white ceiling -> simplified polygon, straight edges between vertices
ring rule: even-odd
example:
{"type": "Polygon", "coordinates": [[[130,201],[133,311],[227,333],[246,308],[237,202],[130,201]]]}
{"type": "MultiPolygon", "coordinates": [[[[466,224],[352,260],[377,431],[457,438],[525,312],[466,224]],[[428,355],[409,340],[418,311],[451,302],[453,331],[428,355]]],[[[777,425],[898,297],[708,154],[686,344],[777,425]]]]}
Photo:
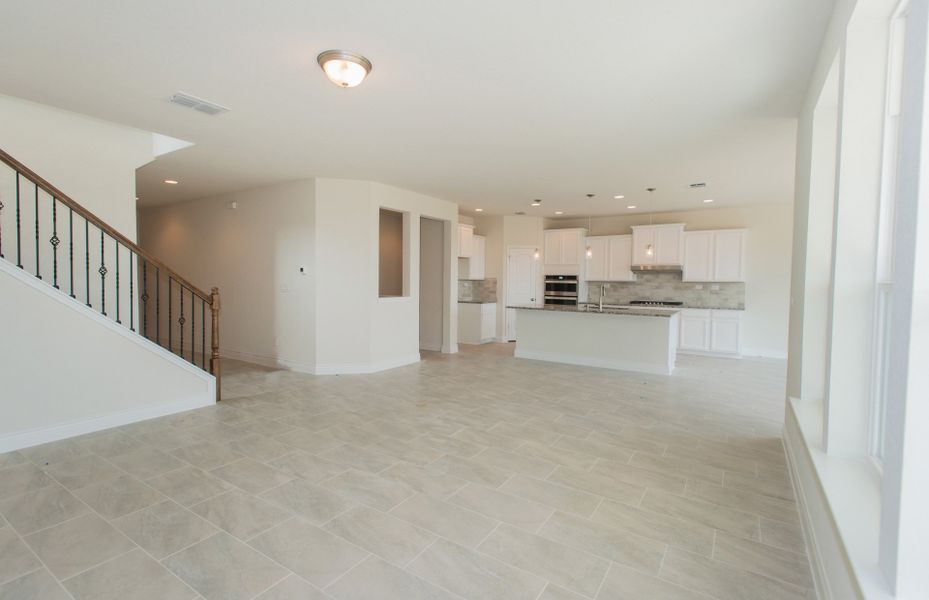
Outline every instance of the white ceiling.
{"type": "Polygon", "coordinates": [[[195,142],[195,146],[158,159],[138,172],[142,204],[166,203],[312,176],[376,180],[458,202],[464,212],[480,206],[489,214],[519,210],[551,216],[556,209],[568,215],[623,213],[631,202],[647,210],[645,187],[656,186],[652,208],[660,210],[699,208],[709,196],[720,206],[792,201],[796,116],[834,0],[475,0],[460,3],[431,0],[261,0],[95,0],[91,2],[33,1],[0,3],[0,92],[195,142]],[[368,80],[356,89],[340,89],[330,83],[314,61],[318,52],[338,47],[366,55],[375,65],[368,80]],[[178,90],[230,107],[231,112],[214,118],[166,102],[178,90]],[[707,182],[706,190],[692,191],[688,183],[707,182]],[[532,197],[545,200],[539,209],[528,207],[532,197]],[[166,177],[182,181],[175,187],[160,183],[166,177]]]}

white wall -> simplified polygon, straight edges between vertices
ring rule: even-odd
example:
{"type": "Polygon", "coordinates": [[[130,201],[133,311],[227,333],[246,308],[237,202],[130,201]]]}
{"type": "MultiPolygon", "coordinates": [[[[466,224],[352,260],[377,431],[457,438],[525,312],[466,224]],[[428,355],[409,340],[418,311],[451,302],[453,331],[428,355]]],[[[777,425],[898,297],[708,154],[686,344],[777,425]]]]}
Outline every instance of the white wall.
{"type": "Polygon", "coordinates": [[[312,372],[315,364],[315,253],[315,184],[311,179],[218,196],[197,201],[143,209],[140,214],[140,245],[203,290],[219,286],[221,299],[220,342],[222,356],[312,372]],[[228,208],[233,201],[238,208],[228,208]]]}
{"type": "Polygon", "coordinates": [[[4,343],[0,344],[0,395],[0,453],[136,421],[213,404],[215,397],[215,381],[213,377],[77,302],[8,262],[0,260],[0,296],[3,300],[0,322],[4,343]]]}
{"type": "Polygon", "coordinates": [[[443,338],[445,312],[448,305],[445,298],[446,292],[444,281],[445,277],[444,259],[445,243],[445,225],[440,221],[426,218],[422,218],[419,223],[421,252],[419,258],[420,272],[419,299],[420,313],[419,317],[420,341],[420,349],[435,351],[441,351],[443,338]]]}
{"type": "Polygon", "coordinates": [[[152,133],[126,127],[7,96],[0,96],[0,147],[43,178],[132,240],[136,240],[135,170],[154,159],[152,133]]]}
{"type": "MultiPolygon", "coordinates": [[[[743,321],[743,354],[750,355],[786,358],[787,354],[792,226],[792,206],[788,203],[770,203],[741,207],[655,213],[652,218],[654,223],[685,223],[685,230],[748,228],[746,247],[746,296],[745,300],[746,310],[743,321]]],[[[630,234],[632,225],[648,224],[649,220],[647,213],[627,216],[596,217],[591,220],[592,235],[630,234]]],[[[547,219],[546,229],[576,227],[588,228],[586,219],[547,219]]]]}
{"type": "Polygon", "coordinates": [[[506,256],[504,244],[504,216],[487,215],[474,218],[461,216],[462,219],[470,219],[475,226],[475,233],[485,236],[485,278],[495,278],[497,282],[497,299],[495,336],[499,339],[504,337],[505,301],[504,275],[506,260],[506,256]]]}

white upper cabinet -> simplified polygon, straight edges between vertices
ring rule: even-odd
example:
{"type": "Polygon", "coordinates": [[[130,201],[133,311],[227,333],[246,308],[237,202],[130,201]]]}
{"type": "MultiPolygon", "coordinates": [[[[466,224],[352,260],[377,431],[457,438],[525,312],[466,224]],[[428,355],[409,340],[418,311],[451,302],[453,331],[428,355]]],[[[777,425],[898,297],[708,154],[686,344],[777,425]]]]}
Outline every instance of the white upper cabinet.
{"type": "Polygon", "coordinates": [[[744,281],[745,230],[714,230],[712,231],[696,231],[684,233],[684,259],[682,280],[686,282],[739,282],[744,281]]]}
{"type": "Polygon", "coordinates": [[[590,281],[605,281],[608,279],[609,249],[609,236],[599,236],[597,237],[587,237],[587,245],[591,251],[591,255],[587,260],[587,279],[590,281]]]}
{"type": "Polygon", "coordinates": [[[684,232],[684,259],[682,281],[713,281],[714,259],[713,253],[714,241],[714,232],[701,231],[697,232],[684,232]]]}
{"type": "Polygon", "coordinates": [[[581,229],[557,229],[544,231],[544,274],[582,275],[581,269],[585,255],[584,242],[587,230],[581,229]]]}
{"type": "Polygon", "coordinates": [[[744,269],[745,244],[746,234],[745,230],[725,230],[716,232],[715,241],[714,266],[714,280],[720,282],[741,282],[745,280],[744,269]]]}
{"type": "Polygon", "coordinates": [[[638,226],[633,226],[632,242],[633,246],[632,259],[632,265],[659,265],[678,266],[683,264],[683,245],[682,240],[684,224],[673,224],[638,226]]]}
{"type": "Polygon", "coordinates": [[[486,237],[474,233],[472,243],[472,255],[468,258],[459,258],[459,279],[470,280],[481,280],[485,279],[486,254],[486,237]]]}
{"type": "Polygon", "coordinates": [[[468,258],[472,256],[473,248],[474,226],[466,224],[458,224],[458,256],[462,258],[468,258]]]}
{"type": "Polygon", "coordinates": [[[631,271],[632,257],[632,235],[616,235],[614,236],[600,236],[588,237],[586,241],[591,250],[591,256],[587,260],[587,281],[635,281],[635,274],[631,271]]]}

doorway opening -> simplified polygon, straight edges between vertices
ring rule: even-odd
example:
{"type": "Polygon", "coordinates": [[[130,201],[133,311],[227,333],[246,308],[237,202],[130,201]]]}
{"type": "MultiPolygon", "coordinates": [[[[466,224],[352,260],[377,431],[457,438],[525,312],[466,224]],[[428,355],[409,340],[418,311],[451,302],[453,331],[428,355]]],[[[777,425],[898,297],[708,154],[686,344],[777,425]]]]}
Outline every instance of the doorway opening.
{"type": "Polygon", "coordinates": [[[441,352],[443,348],[446,299],[445,287],[445,222],[427,217],[420,217],[420,271],[419,286],[419,344],[420,350],[441,352]]]}

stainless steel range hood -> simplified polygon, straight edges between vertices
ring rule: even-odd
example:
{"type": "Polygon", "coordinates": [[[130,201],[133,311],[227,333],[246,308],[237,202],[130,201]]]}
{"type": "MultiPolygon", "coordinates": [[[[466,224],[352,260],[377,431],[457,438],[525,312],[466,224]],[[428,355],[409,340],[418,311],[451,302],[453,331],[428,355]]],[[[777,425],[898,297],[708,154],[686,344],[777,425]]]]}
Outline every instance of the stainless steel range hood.
{"type": "Polygon", "coordinates": [[[632,265],[630,269],[634,272],[682,272],[682,265],[632,265]]]}

